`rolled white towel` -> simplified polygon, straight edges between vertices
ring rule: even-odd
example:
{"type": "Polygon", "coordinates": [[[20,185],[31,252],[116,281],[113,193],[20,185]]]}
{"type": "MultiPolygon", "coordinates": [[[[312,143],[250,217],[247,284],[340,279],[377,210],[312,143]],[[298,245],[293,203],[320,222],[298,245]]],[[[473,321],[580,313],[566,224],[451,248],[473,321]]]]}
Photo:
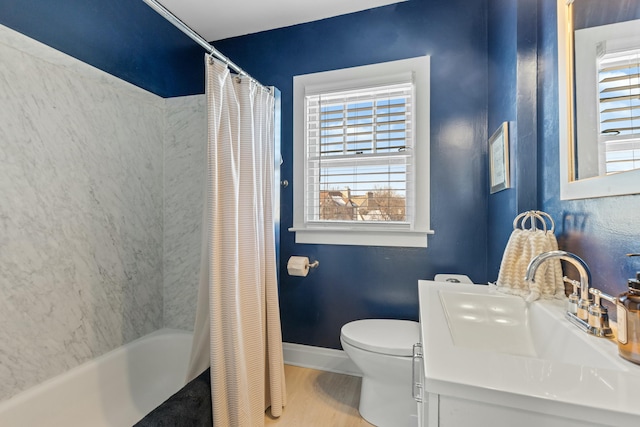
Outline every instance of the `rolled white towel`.
{"type": "Polygon", "coordinates": [[[498,278],[496,282],[498,291],[510,294],[519,295],[525,297],[530,293],[528,285],[524,280],[524,276],[528,263],[527,254],[529,245],[529,236],[531,232],[529,230],[515,229],[512,233],[506,246],[501,263],[498,278]]]}
{"type": "Polygon", "coordinates": [[[535,230],[529,230],[515,229],[511,235],[506,247],[501,264],[498,278],[496,282],[497,290],[504,293],[522,296],[529,302],[542,298],[548,299],[564,297],[564,285],[562,279],[562,272],[560,261],[556,259],[549,260],[540,266],[536,274],[537,280],[528,284],[524,279],[527,268],[532,259],[540,254],[548,251],[557,250],[557,240],[552,232],[539,229],[535,230]]]}

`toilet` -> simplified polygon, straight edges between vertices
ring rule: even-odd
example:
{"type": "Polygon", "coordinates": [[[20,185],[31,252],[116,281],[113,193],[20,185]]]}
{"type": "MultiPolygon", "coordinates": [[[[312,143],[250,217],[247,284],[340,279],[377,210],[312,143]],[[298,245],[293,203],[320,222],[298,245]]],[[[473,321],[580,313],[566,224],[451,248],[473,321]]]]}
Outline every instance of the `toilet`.
{"type": "Polygon", "coordinates": [[[417,404],[412,395],[412,367],[413,345],[420,341],[418,322],[401,320],[383,319],[365,319],[347,323],[341,329],[341,343],[344,350],[350,358],[363,373],[359,409],[360,415],[370,423],[378,427],[405,427],[418,425],[417,404]]]}

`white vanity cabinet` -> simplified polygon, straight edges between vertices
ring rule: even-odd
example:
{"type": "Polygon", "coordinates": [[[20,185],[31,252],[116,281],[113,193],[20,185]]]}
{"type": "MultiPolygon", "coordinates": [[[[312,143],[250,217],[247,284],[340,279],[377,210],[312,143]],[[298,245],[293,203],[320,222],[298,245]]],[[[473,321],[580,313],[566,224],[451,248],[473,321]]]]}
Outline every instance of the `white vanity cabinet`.
{"type": "Polygon", "coordinates": [[[431,393],[427,393],[427,397],[419,406],[425,415],[421,422],[421,427],[456,427],[463,426],[486,427],[574,427],[585,426],[589,427],[602,426],[602,424],[592,423],[581,420],[572,419],[503,406],[431,393]]]}
{"type": "Polygon", "coordinates": [[[519,297],[499,293],[492,286],[456,284],[431,281],[419,281],[421,341],[421,357],[414,364],[414,393],[422,401],[417,403],[420,427],[458,427],[462,426],[487,427],[591,427],[595,426],[640,427],[640,410],[635,391],[640,389],[640,367],[619,357],[614,341],[588,335],[565,319],[565,305],[559,300],[541,300],[527,304],[519,297]]]}

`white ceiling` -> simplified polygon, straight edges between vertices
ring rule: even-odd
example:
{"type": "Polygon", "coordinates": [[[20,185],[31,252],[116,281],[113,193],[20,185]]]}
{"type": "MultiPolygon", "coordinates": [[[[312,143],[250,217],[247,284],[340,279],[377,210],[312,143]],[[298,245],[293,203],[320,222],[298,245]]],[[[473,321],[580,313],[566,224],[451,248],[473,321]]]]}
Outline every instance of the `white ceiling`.
{"type": "Polygon", "coordinates": [[[400,2],[406,0],[229,0],[225,1],[213,0],[158,0],[161,4],[188,25],[205,39],[211,41],[294,25],[400,2]]]}

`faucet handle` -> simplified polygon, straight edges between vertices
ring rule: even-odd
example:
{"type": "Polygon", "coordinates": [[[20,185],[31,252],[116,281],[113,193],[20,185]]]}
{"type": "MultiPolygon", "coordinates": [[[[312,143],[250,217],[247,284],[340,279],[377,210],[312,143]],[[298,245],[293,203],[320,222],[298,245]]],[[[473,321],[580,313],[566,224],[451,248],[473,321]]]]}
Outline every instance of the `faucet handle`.
{"type": "Polygon", "coordinates": [[[600,299],[603,299],[610,302],[614,304],[618,303],[617,302],[615,297],[605,293],[595,288],[590,288],[590,293],[595,296],[594,297],[595,301],[594,300],[594,305],[596,304],[600,305],[600,299]]]}
{"type": "Polygon", "coordinates": [[[575,293],[577,293],[577,290],[580,286],[580,282],[569,278],[567,276],[563,276],[563,281],[568,284],[570,284],[573,286],[574,292],[575,293]]]}
{"type": "Polygon", "coordinates": [[[580,286],[580,282],[569,278],[567,276],[563,276],[563,281],[573,286],[573,292],[569,295],[567,305],[567,312],[575,315],[577,314],[579,298],[578,290],[580,286]]]}
{"type": "Polygon", "coordinates": [[[589,306],[588,313],[589,332],[600,337],[607,337],[612,335],[612,331],[609,325],[608,312],[607,308],[601,305],[601,298],[615,303],[615,299],[611,296],[602,292],[592,287],[588,292],[594,296],[594,302],[589,306]]]}

